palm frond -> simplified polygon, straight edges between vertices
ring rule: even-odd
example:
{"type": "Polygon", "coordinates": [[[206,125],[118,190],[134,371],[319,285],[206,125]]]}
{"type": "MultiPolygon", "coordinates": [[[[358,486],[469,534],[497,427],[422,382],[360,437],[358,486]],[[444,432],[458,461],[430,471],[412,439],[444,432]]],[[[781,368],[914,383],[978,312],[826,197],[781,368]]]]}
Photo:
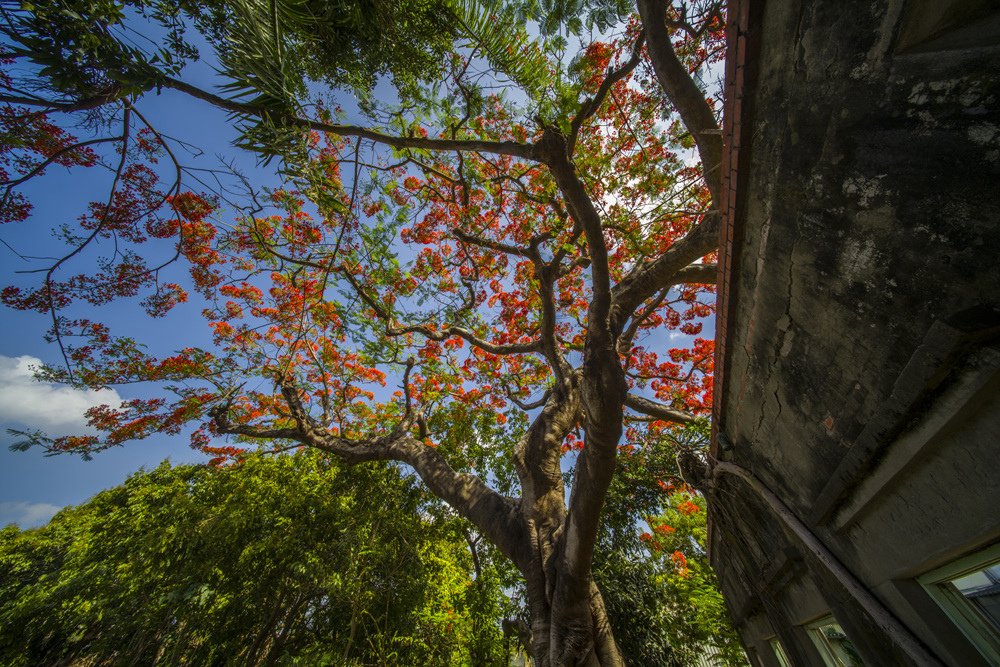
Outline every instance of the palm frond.
{"type": "Polygon", "coordinates": [[[291,59],[287,58],[285,40],[290,31],[288,23],[309,21],[313,16],[305,11],[305,4],[299,0],[238,0],[230,4],[231,12],[226,43],[221,50],[220,61],[224,73],[230,81],[222,89],[234,97],[266,110],[285,111],[294,106],[298,95],[304,91],[301,73],[297,72],[291,59]]]}
{"type": "Polygon", "coordinates": [[[554,68],[535,39],[528,34],[522,22],[518,21],[515,12],[508,9],[498,0],[446,0],[449,6],[455,14],[466,37],[482,50],[490,64],[524,89],[536,101],[541,93],[552,84],[554,68]]]}

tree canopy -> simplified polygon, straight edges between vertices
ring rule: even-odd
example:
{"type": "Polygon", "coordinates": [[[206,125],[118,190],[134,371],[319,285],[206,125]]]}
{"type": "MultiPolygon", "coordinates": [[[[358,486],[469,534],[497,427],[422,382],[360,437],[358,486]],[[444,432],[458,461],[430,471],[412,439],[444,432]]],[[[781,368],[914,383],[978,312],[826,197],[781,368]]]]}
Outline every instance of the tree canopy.
{"type": "Polygon", "coordinates": [[[251,456],[240,466],[214,472],[202,466],[161,466],[102,493],[84,505],[62,511],[46,527],[22,532],[11,526],[0,533],[0,663],[6,665],[71,664],[183,664],[508,665],[508,649],[501,632],[501,620],[511,613],[501,577],[485,551],[477,554],[476,571],[458,518],[438,513],[414,484],[385,464],[349,471],[314,452],[274,458],[251,456]],[[382,503],[370,502],[376,489],[382,503]]]}
{"type": "MultiPolygon", "coordinates": [[[[0,665],[163,663],[508,665],[511,653],[519,653],[523,594],[511,567],[452,513],[444,512],[417,484],[386,464],[348,469],[314,451],[279,456],[252,454],[240,465],[217,469],[165,463],[56,516],[46,527],[22,531],[11,525],[0,532],[0,665]]],[[[636,664],[685,665],[714,650],[717,664],[745,665],[704,555],[704,502],[681,487],[662,489],[654,477],[669,477],[674,464],[668,452],[636,450],[622,456],[620,473],[609,493],[606,518],[596,551],[595,570],[620,647],[636,664]],[[640,533],[634,518],[644,516],[653,532],[640,533]]]]}
{"type": "MultiPolygon", "coordinates": [[[[595,551],[593,574],[604,598],[618,646],[633,665],[681,665],[702,664],[707,659],[714,665],[746,666],[746,657],[729,617],[707,555],[707,510],[704,499],[680,481],[673,449],[661,446],[627,449],[619,454],[616,475],[610,487],[595,551]]],[[[701,421],[678,434],[688,444],[707,441],[707,424],[701,421]]]]}
{"type": "Polygon", "coordinates": [[[38,260],[38,283],[4,288],[6,305],[45,314],[65,363],[44,369],[43,378],[91,387],[144,384],[149,390],[121,405],[93,409],[88,417],[100,436],[24,433],[20,446],[86,454],[150,435],[193,428],[192,443],[225,463],[254,450],[317,449],[346,463],[393,461],[412,467],[428,489],[472,523],[522,573],[529,601],[533,655],[538,665],[623,663],[591,565],[619,449],[670,447],[672,432],[706,414],[712,401],[713,340],[698,336],[713,309],[722,144],[715,88],[705,85],[724,50],[722,2],[569,3],[430,2],[382,3],[236,0],[209,3],[66,0],[4,9],[2,215],[7,222],[26,220],[33,205],[21,188],[55,166],[106,170],[109,183],[75,220],[54,228],[65,248],[56,260],[38,260]],[[240,130],[236,145],[280,166],[283,187],[264,189],[233,168],[206,181],[183,158],[184,139],[160,132],[148,111],[164,90],[229,113],[240,130]],[[163,356],[144,347],[141,333],[123,336],[81,307],[137,298],[150,317],[175,317],[197,301],[212,333],[212,345],[189,345],[181,328],[176,352],[163,356]],[[216,90],[197,85],[185,76],[199,50],[219,71],[216,90]],[[534,38],[523,25],[541,19],[534,38]]]}

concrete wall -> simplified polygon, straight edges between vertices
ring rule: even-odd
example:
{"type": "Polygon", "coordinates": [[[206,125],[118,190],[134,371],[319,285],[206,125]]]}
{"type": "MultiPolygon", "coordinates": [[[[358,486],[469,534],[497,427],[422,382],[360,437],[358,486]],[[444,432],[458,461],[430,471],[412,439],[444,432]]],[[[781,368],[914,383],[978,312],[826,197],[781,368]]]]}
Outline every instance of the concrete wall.
{"type": "MultiPolygon", "coordinates": [[[[731,448],[719,455],[753,472],[922,643],[948,665],[985,664],[981,656],[913,580],[919,575],[1000,540],[1000,353],[990,347],[997,341],[1000,297],[1000,11],[994,2],[858,2],[773,0],[754,4],[755,43],[744,107],[735,247],[729,293],[729,314],[719,432],[731,448]]],[[[782,636],[795,664],[821,664],[800,626],[832,610],[870,664],[906,664],[910,659],[893,646],[842,586],[808,555],[740,480],[727,480],[714,491],[712,556],[745,639],[764,664],[773,665],[766,634],[782,636]]]]}

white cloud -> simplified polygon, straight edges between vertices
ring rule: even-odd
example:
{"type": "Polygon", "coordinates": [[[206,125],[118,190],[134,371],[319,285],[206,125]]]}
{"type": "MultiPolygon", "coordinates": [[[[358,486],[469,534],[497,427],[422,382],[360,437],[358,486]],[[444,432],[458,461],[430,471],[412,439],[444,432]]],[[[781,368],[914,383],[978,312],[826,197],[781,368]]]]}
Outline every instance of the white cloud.
{"type": "Polygon", "coordinates": [[[5,501],[0,503],[0,527],[14,523],[23,529],[39,526],[47,523],[62,507],[47,503],[33,503],[21,501],[5,501]]]}
{"type": "Polygon", "coordinates": [[[35,381],[32,368],[42,365],[41,359],[30,356],[11,357],[0,355],[0,422],[14,423],[32,430],[40,430],[57,435],[79,434],[87,429],[85,414],[87,409],[102,404],[119,405],[122,400],[116,391],[108,389],[98,391],[77,389],[62,385],[35,381]]]}

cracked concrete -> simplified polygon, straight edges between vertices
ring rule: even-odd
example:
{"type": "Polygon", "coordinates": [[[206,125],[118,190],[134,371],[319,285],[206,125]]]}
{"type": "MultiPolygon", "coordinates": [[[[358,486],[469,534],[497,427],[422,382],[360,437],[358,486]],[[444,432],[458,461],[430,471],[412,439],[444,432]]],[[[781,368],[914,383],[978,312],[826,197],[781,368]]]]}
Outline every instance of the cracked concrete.
{"type": "MultiPolygon", "coordinates": [[[[936,24],[955,18],[934,1],[853,3],[849,13],[835,0],[764,3],[757,34],[762,36],[744,128],[755,128],[742,144],[739,190],[744,194],[737,224],[736,272],[731,276],[728,338],[720,422],[734,448],[721,455],[751,471],[800,517],[807,517],[841,465],[866,450],[859,440],[901,389],[895,385],[934,325],[984,304],[1000,304],[1000,224],[1000,48],[949,48],[936,24]],[[933,20],[914,16],[923,11],[934,14],[933,20]]],[[[912,464],[915,485],[895,507],[888,492],[871,511],[894,523],[884,529],[898,540],[891,557],[928,569],[930,556],[920,544],[946,544],[950,538],[967,551],[1000,535],[1000,516],[942,523],[952,491],[927,484],[960,486],[951,471],[931,473],[918,461],[912,464]],[[924,512],[911,522],[920,534],[907,535],[907,512],[924,512]]],[[[911,664],[868,627],[834,584],[809,574],[808,563],[789,579],[809,594],[768,592],[767,612],[746,612],[763,665],[767,637],[779,634],[797,664],[820,664],[809,642],[760,618],[781,618],[790,627],[833,609],[869,664],[911,664]]],[[[878,577],[887,576],[889,547],[873,522],[849,537],[816,528],[844,561],[900,605],[896,613],[920,627],[945,664],[983,664],[979,655],[945,620],[928,621],[901,601],[904,595],[878,577]]],[[[740,507],[728,507],[726,544],[745,558],[744,570],[755,573],[783,546],[782,533],[766,516],[748,515],[751,500],[739,496],[740,507]]],[[[936,461],[943,471],[951,464],[988,490],[990,482],[968,457],[945,453],[936,461]]],[[[983,439],[992,426],[968,430],[976,452],[1000,457],[1000,441],[983,439]]],[[[728,591],[750,606],[746,584],[714,556],[728,591]]],[[[981,513],[990,500],[1000,505],[1000,491],[992,489],[993,498],[971,497],[961,502],[981,513]]]]}

